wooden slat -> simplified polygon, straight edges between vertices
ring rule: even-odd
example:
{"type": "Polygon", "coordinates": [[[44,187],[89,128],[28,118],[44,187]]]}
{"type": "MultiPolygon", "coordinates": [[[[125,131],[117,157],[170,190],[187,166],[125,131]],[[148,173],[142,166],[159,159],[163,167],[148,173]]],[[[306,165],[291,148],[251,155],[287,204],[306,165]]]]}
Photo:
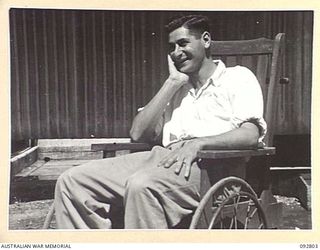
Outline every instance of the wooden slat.
{"type": "Polygon", "coordinates": [[[25,168],[31,165],[37,160],[38,154],[38,146],[31,148],[20,154],[16,156],[10,160],[11,170],[11,175],[13,176],[18,173],[25,168]]]}
{"type": "Polygon", "coordinates": [[[91,150],[91,144],[98,143],[127,143],[131,141],[131,139],[129,138],[91,138],[89,139],[39,139],[38,142],[39,147],[41,151],[46,149],[58,147],[58,148],[69,147],[76,147],[83,148],[87,150],[91,150]]]}
{"type": "MultiPolygon", "coordinates": [[[[202,150],[198,152],[197,156],[200,158],[209,158],[213,159],[241,157],[253,156],[270,155],[275,154],[275,147],[265,147],[267,148],[252,150],[202,150]]],[[[111,152],[121,150],[147,150],[151,148],[150,144],[142,143],[101,143],[99,144],[92,144],[91,149],[94,151],[106,151],[111,152]]]]}
{"type": "Polygon", "coordinates": [[[70,159],[68,160],[77,159],[82,159],[80,160],[87,159],[98,159],[103,158],[103,153],[101,152],[81,151],[77,151],[73,152],[71,151],[65,152],[61,151],[58,151],[54,152],[44,152],[46,153],[39,152],[38,157],[40,159],[48,159],[53,160],[70,159]]]}
{"type": "Polygon", "coordinates": [[[257,66],[256,59],[257,56],[253,56],[252,55],[248,56],[242,56],[241,59],[241,63],[240,61],[239,65],[244,66],[248,68],[255,74],[256,74],[257,69],[256,71],[257,66]]]}
{"type": "Polygon", "coordinates": [[[197,156],[200,158],[206,158],[215,159],[228,158],[241,157],[258,156],[267,155],[271,155],[275,154],[275,148],[273,147],[268,147],[266,148],[254,150],[203,150],[198,152],[197,156]]]}
{"type": "Polygon", "coordinates": [[[244,41],[214,41],[213,44],[211,51],[213,55],[247,55],[264,54],[268,54],[272,53],[273,45],[273,41],[270,39],[262,38],[258,38],[260,39],[256,39],[244,41]]]}
{"type": "Polygon", "coordinates": [[[32,173],[33,176],[38,176],[36,177],[40,180],[55,180],[65,171],[71,168],[79,166],[88,162],[88,160],[82,160],[74,161],[76,160],[72,160],[70,161],[55,161],[57,162],[51,161],[49,162],[43,166],[32,173]]]}
{"type": "MultiPolygon", "coordinates": [[[[264,99],[264,103],[266,103],[267,99],[267,90],[268,86],[266,81],[268,69],[268,55],[259,55],[257,59],[257,65],[256,76],[260,84],[262,91],[264,99]]],[[[267,123],[268,125],[268,122],[267,123]]]]}
{"type": "Polygon", "coordinates": [[[109,151],[109,152],[121,150],[148,150],[152,147],[149,144],[145,143],[100,143],[98,144],[92,144],[91,149],[94,151],[109,151]]]}
{"type": "Polygon", "coordinates": [[[74,159],[70,160],[60,160],[50,161],[46,163],[46,167],[53,167],[57,166],[55,167],[64,166],[77,166],[81,164],[83,164],[89,161],[90,160],[81,160],[77,159],[74,159]]]}
{"type": "Polygon", "coordinates": [[[279,63],[282,52],[285,35],[284,33],[280,33],[276,35],[273,48],[273,53],[271,62],[270,75],[270,79],[269,83],[266,103],[265,108],[266,109],[265,114],[265,118],[266,122],[268,122],[270,128],[265,140],[266,145],[273,145],[273,138],[275,125],[274,122],[274,118],[276,110],[277,100],[276,96],[277,92],[279,72],[278,67],[279,67],[279,63]]]}
{"type": "Polygon", "coordinates": [[[14,179],[15,181],[20,180],[24,178],[27,178],[31,176],[34,176],[33,173],[34,172],[38,169],[45,165],[46,163],[47,162],[43,160],[39,160],[37,161],[28,167],[23,169],[23,170],[14,176],[14,179]]]}
{"type": "Polygon", "coordinates": [[[226,66],[229,67],[233,67],[237,65],[237,57],[235,56],[229,56],[225,58],[225,62],[224,60],[226,66]]]}
{"type": "Polygon", "coordinates": [[[39,153],[59,152],[82,152],[89,151],[87,146],[54,146],[50,147],[40,147],[39,149],[39,153]]]}
{"type": "Polygon", "coordinates": [[[65,171],[73,167],[79,166],[91,160],[86,159],[88,160],[60,160],[45,162],[47,161],[40,160],[31,165],[30,167],[25,169],[15,176],[14,180],[16,181],[37,180],[55,180],[65,171]]]}
{"type": "Polygon", "coordinates": [[[39,149],[38,152],[38,159],[49,159],[53,160],[66,159],[99,159],[103,158],[103,154],[102,150],[97,150],[93,152],[91,149],[91,144],[98,143],[126,143],[130,142],[130,138],[102,138],[98,139],[42,139],[38,140],[39,149]]]}

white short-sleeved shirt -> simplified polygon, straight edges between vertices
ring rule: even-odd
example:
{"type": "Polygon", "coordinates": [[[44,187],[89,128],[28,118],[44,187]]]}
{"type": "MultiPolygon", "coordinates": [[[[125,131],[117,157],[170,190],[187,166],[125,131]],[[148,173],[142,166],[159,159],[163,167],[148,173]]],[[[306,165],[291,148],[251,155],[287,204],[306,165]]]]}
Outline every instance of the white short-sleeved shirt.
{"type": "Polygon", "coordinates": [[[217,67],[213,74],[197,93],[191,84],[187,84],[180,89],[178,91],[167,106],[164,115],[164,121],[162,142],[165,147],[177,141],[190,138],[216,135],[238,128],[243,123],[247,121],[252,121],[259,126],[260,132],[259,142],[261,142],[266,133],[266,123],[263,118],[263,98],[261,88],[255,75],[246,67],[238,66],[226,68],[223,62],[219,60],[215,60],[217,67]]]}

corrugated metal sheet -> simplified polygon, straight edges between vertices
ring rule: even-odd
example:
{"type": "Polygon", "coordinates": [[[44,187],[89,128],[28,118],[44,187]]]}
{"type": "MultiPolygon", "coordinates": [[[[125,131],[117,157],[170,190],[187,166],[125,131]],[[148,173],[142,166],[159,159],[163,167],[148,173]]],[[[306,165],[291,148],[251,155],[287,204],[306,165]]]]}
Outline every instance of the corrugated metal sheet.
{"type": "MultiPolygon", "coordinates": [[[[163,27],[169,18],[178,12],[160,11],[97,11],[10,9],[11,59],[11,86],[12,136],[13,140],[29,138],[77,138],[100,137],[126,137],[138,107],[145,105],[160,87],[167,75],[166,58],[166,47],[167,39],[163,27]]],[[[205,12],[212,20],[215,40],[249,39],[264,36],[272,39],[279,32],[285,32],[287,41],[282,69],[282,75],[290,78],[290,84],[281,86],[279,94],[279,108],[277,114],[276,133],[310,133],[312,61],[312,48],[313,12],[205,12]]]]}
{"type": "Polygon", "coordinates": [[[312,80],[312,58],[313,36],[313,12],[300,12],[293,11],[289,12],[277,12],[265,14],[265,19],[268,25],[266,26],[265,35],[270,37],[275,35],[280,30],[286,33],[286,40],[281,70],[281,76],[289,78],[290,83],[281,85],[278,94],[278,110],[276,114],[276,126],[275,130],[276,134],[310,134],[311,120],[311,102],[312,80]]]}

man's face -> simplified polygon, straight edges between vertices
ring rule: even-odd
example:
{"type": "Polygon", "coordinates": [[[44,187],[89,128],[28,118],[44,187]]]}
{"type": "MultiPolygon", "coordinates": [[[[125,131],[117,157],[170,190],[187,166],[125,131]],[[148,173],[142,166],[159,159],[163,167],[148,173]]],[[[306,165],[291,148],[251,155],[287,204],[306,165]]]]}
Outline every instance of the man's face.
{"type": "Polygon", "coordinates": [[[169,53],[171,57],[174,62],[176,67],[179,71],[183,73],[190,74],[198,72],[201,67],[204,58],[206,54],[206,50],[202,36],[191,33],[190,34],[190,30],[183,27],[180,27],[173,31],[169,35],[169,53]]]}

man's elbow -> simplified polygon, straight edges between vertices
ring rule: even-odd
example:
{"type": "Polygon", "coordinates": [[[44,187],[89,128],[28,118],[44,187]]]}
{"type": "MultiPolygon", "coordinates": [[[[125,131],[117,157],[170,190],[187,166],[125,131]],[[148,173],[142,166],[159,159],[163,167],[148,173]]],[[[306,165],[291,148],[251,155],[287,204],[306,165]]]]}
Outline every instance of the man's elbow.
{"type": "Polygon", "coordinates": [[[130,136],[133,141],[140,141],[142,138],[142,134],[140,130],[139,129],[135,129],[133,126],[130,130],[130,136]]]}
{"type": "Polygon", "coordinates": [[[247,141],[249,148],[253,149],[257,149],[259,145],[259,139],[260,135],[258,130],[249,130],[247,134],[247,141]]]}
{"type": "Polygon", "coordinates": [[[251,149],[257,149],[259,144],[259,136],[252,136],[248,138],[248,147],[251,149]]]}
{"type": "Polygon", "coordinates": [[[131,128],[129,133],[132,140],[136,142],[148,142],[148,138],[147,140],[148,137],[149,139],[147,131],[142,130],[138,128],[133,127],[131,128]]]}
{"type": "Polygon", "coordinates": [[[259,139],[260,135],[259,130],[257,126],[253,124],[245,124],[245,126],[243,126],[244,132],[245,130],[244,136],[245,140],[245,144],[246,144],[248,148],[253,149],[259,148],[258,147],[259,143],[259,139]]]}

